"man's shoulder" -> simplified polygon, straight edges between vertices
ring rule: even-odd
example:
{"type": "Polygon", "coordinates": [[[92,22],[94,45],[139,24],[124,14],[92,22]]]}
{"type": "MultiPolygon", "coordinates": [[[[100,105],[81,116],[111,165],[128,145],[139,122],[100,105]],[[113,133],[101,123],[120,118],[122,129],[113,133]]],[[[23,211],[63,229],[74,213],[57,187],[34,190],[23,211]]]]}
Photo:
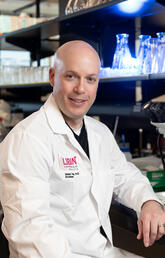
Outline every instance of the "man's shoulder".
{"type": "Polygon", "coordinates": [[[85,122],[86,120],[87,126],[88,126],[96,132],[99,132],[100,134],[100,131],[105,132],[103,133],[111,134],[111,132],[109,128],[102,122],[92,117],[86,115],[85,118],[85,122]]]}
{"type": "Polygon", "coordinates": [[[25,118],[16,125],[16,129],[18,127],[23,127],[27,129],[33,126],[33,125],[36,126],[38,121],[41,121],[42,122],[41,118],[40,120],[41,116],[43,116],[41,109],[39,110],[34,112],[25,118]]]}
{"type": "Polygon", "coordinates": [[[44,112],[42,112],[42,107],[41,109],[35,112],[34,112],[30,115],[25,118],[21,121],[11,130],[10,135],[13,134],[17,134],[21,133],[32,135],[37,135],[39,136],[44,128],[44,120],[45,120],[44,116],[44,112]]]}

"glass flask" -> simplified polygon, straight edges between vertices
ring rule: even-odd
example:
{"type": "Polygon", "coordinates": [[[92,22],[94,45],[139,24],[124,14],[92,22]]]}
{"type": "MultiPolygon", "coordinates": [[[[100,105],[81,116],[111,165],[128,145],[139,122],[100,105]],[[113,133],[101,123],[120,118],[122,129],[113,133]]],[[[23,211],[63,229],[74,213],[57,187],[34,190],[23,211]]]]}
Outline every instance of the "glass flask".
{"type": "Polygon", "coordinates": [[[152,37],[149,35],[141,35],[139,36],[140,42],[140,44],[137,56],[138,66],[138,70],[140,74],[144,73],[144,61],[146,57],[148,49],[148,40],[152,37]]]}
{"type": "Polygon", "coordinates": [[[158,54],[158,39],[156,38],[150,38],[148,41],[148,48],[146,56],[144,60],[143,72],[146,73],[158,73],[158,67],[159,69],[158,63],[159,65],[158,54]]]}
{"type": "Polygon", "coordinates": [[[165,32],[157,32],[159,33],[155,33],[157,34],[158,42],[158,51],[159,67],[158,72],[161,73],[165,73],[165,32]]]}
{"type": "Polygon", "coordinates": [[[152,63],[151,68],[151,73],[158,73],[159,69],[159,62],[158,47],[158,39],[156,38],[152,38],[151,40],[150,38],[151,48],[152,63]]]}
{"type": "Polygon", "coordinates": [[[66,15],[69,14],[73,13],[73,8],[75,0],[68,0],[68,2],[65,9],[65,13],[66,15]]]}
{"type": "Polygon", "coordinates": [[[129,35],[127,34],[118,34],[116,35],[117,41],[117,43],[113,59],[112,68],[113,69],[130,69],[131,61],[130,63],[131,57],[131,55],[130,50],[128,44],[128,39],[129,35]]]}

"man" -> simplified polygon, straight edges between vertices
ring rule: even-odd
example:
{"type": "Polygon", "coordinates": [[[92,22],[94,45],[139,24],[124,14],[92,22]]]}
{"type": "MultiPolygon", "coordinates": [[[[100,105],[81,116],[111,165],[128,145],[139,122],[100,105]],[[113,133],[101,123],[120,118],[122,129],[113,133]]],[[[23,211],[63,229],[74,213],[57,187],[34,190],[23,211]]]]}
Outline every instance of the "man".
{"type": "Polygon", "coordinates": [[[95,100],[99,78],[100,60],[95,50],[84,41],[70,41],[59,48],[55,57],[55,67],[50,69],[50,82],[53,88],[53,92],[41,109],[22,121],[12,130],[1,144],[0,149],[1,156],[0,161],[1,179],[1,198],[4,214],[2,229],[9,242],[11,258],[109,258],[120,257],[119,255],[115,256],[115,250],[112,246],[111,228],[108,214],[113,192],[122,203],[133,208],[140,213],[138,221],[139,232],[137,239],[143,238],[145,247],[151,245],[165,233],[165,213],[146,178],[132,164],[128,163],[118,147],[109,129],[101,123],[85,115],[95,100]],[[100,230],[101,226],[108,238],[104,237],[100,230]]]}

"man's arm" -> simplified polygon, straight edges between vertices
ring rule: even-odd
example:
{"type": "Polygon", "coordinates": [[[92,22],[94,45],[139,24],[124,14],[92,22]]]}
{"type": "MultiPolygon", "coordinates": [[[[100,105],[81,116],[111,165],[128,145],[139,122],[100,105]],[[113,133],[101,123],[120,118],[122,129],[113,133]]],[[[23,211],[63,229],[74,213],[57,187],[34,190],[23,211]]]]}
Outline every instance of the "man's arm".
{"type": "Polygon", "coordinates": [[[137,239],[139,239],[143,238],[144,244],[147,247],[152,245],[155,241],[155,240],[159,240],[165,233],[165,212],[163,207],[160,203],[151,200],[146,202],[142,205],[142,207],[139,218],[138,219],[138,228],[139,232],[137,236],[137,239]]]}
{"type": "Polygon", "coordinates": [[[112,162],[114,170],[115,178],[115,183],[114,192],[118,201],[140,213],[139,217],[138,222],[139,233],[137,237],[139,239],[144,238],[144,244],[146,247],[153,244],[155,240],[157,240],[162,237],[165,233],[165,212],[163,207],[161,203],[155,194],[148,179],[144,176],[141,173],[134,165],[126,161],[124,155],[120,151],[114,139],[112,142],[114,141],[113,148],[112,162]]]}

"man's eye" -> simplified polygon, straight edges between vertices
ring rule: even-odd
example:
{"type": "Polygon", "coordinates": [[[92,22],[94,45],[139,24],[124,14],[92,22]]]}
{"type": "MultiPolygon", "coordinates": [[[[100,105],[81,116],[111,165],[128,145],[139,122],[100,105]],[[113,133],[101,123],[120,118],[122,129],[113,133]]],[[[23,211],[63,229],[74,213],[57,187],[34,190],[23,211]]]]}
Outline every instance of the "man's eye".
{"type": "Polygon", "coordinates": [[[89,77],[87,78],[88,82],[92,83],[96,82],[96,78],[94,77],[89,77]]]}
{"type": "Polygon", "coordinates": [[[74,78],[74,75],[72,74],[66,74],[66,78],[70,79],[74,78]]]}

